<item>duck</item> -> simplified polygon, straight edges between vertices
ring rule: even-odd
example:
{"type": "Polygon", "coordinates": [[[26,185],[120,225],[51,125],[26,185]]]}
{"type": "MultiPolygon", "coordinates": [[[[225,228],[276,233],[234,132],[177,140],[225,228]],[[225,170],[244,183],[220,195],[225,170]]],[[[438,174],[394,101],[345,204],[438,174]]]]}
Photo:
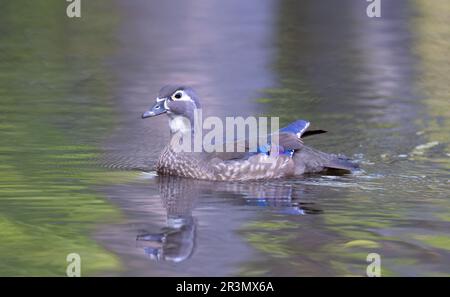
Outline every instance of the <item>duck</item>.
{"type": "Polygon", "coordinates": [[[264,143],[258,143],[257,149],[250,149],[249,140],[243,139],[234,140],[232,144],[235,150],[220,150],[212,151],[203,149],[181,150],[179,144],[195,139],[199,124],[196,115],[201,109],[200,99],[194,89],[188,86],[167,85],[161,88],[153,105],[141,115],[142,119],[150,118],[166,114],[169,120],[170,139],[156,162],[155,169],[158,175],[169,175],[195,179],[217,181],[241,181],[288,178],[317,173],[350,174],[358,170],[358,165],[350,159],[340,154],[333,154],[322,152],[304,144],[304,138],[314,135],[328,132],[323,130],[309,130],[310,122],[303,120],[298,120],[267,136],[264,143]]]}

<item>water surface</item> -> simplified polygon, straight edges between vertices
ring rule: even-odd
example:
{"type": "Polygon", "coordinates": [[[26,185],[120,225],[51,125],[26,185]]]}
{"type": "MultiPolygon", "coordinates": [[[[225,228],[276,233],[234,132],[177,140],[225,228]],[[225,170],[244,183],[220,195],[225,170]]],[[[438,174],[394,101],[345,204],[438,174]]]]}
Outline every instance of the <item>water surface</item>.
{"type": "Polygon", "coordinates": [[[205,1],[130,1],[84,3],[81,20],[66,19],[64,3],[37,1],[26,5],[21,1],[5,1],[0,6],[0,160],[0,275],[65,275],[67,253],[76,252],[82,256],[82,275],[214,276],[245,276],[366,275],[368,253],[378,253],[382,260],[382,276],[450,275],[449,120],[450,32],[448,25],[450,9],[444,1],[386,1],[381,19],[369,19],[365,14],[365,1],[205,1]],[[166,83],[190,84],[200,93],[206,116],[263,115],[279,116],[282,125],[299,118],[310,120],[315,128],[329,130],[327,134],[308,138],[307,143],[326,152],[344,153],[358,161],[364,171],[349,176],[310,176],[263,182],[209,182],[157,176],[151,169],[169,135],[165,116],[142,121],[139,116],[152,102],[159,88],[166,83]]]}

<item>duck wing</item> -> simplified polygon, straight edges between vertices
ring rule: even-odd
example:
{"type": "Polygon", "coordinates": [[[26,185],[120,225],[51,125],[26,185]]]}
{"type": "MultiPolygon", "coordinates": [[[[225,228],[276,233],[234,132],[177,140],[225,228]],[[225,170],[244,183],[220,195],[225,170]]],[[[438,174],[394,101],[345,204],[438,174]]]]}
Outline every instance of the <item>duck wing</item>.
{"type": "Polygon", "coordinates": [[[325,133],[325,131],[321,130],[306,131],[310,125],[310,122],[303,120],[297,120],[282,128],[277,132],[270,134],[265,137],[254,138],[250,140],[246,139],[233,141],[224,145],[224,152],[213,152],[209,154],[210,159],[217,158],[225,160],[245,159],[256,153],[270,153],[271,149],[273,148],[272,143],[274,139],[278,138],[278,148],[284,152],[292,152],[301,149],[303,146],[302,136],[303,137],[315,134],[325,133]],[[225,146],[232,147],[234,148],[233,152],[227,152],[225,146]],[[254,144],[258,145],[255,150],[254,144]]]}

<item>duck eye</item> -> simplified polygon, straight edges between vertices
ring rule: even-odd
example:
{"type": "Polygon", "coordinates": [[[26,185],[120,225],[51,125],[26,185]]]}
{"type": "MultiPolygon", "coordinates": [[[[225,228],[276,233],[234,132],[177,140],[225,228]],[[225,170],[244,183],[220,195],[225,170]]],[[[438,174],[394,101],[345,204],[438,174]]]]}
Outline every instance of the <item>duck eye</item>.
{"type": "Polygon", "coordinates": [[[176,99],[180,99],[182,96],[183,95],[179,92],[175,94],[174,97],[176,99]]]}

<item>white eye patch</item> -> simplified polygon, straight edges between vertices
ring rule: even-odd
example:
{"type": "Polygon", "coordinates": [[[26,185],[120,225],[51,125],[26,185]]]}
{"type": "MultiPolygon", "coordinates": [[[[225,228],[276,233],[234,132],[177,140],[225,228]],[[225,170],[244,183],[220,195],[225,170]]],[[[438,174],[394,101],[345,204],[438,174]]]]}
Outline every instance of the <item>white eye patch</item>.
{"type": "Polygon", "coordinates": [[[178,91],[176,92],[172,95],[172,99],[175,100],[181,100],[183,98],[183,94],[184,95],[182,91],[178,91]]]}
{"type": "Polygon", "coordinates": [[[186,93],[182,90],[177,90],[176,93],[175,91],[171,97],[172,100],[177,101],[193,101],[187,93],[186,93]]]}

